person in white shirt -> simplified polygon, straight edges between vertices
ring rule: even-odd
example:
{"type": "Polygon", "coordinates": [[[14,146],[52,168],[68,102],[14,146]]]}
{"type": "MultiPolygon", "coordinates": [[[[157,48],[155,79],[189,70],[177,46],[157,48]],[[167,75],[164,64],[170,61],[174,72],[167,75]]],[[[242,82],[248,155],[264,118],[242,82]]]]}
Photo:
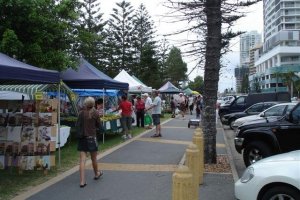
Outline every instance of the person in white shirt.
{"type": "Polygon", "coordinates": [[[191,116],[194,108],[194,99],[192,95],[190,95],[188,99],[188,104],[190,112],[191,116]]]}
{"type": "Polygon", "coordinates": [[[160,96],[159,97],[159,92],[157,89],[154,93],[155,97],[151,106],[147,109],[144,109],[147,111],[152,108],[152,115],[153,123],[156,127],[156,133],[150,137],[162,137],[161,131],[160,118],[162,108],[161,103],[162,102],[160,96]]]}
{"type": "MultiPolygon", "coordinates": [[[[145,105],[145,115],[149,115],[151,117],[151,121],[153,122],[152,115],[152,111],[150,107],[151,107],[152,103],[152,99],[150,98],[148,93],[146,93],[142,94],[142,95],[144,99],[145,105]]],[[[152,129],[152,122],[151,124],[145,125],[145,128],[148,129],[152,129]]]]}

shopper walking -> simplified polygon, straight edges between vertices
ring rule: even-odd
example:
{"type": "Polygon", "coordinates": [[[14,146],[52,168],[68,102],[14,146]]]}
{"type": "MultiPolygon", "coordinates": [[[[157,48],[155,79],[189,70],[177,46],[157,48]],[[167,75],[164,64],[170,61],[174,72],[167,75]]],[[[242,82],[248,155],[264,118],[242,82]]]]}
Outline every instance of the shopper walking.
{"type": "Polygon", "coordinates": [[[97,180],[103,175],[103,172],[98,170],[98,165],[96,160],[98,148],[98,143],[96,137],[96,131],[100,126],[100,116],[95,108],[95,101],[93,97],[89,97],[84,100],[84,108],[79,114],[77,122],[77,126],[81,131],[79,139],[77,148],[80,153],[80,163],[79,167],[80,177],[80,188],[84,188],[87,184],[85,176],[85,167],[87,152],[89,152],[91,156],[93,170],[95,175],[94,179],[97,180]]]}

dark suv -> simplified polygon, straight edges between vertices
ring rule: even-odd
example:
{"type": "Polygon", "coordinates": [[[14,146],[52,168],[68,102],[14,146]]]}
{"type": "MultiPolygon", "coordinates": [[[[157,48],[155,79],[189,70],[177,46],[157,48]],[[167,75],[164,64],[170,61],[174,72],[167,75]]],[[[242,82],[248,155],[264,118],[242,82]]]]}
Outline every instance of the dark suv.
{"type": "Polygon", "coordinates": [[[229,125],[232,130],[233,130],[233,125],[236,119],[247,116],[251,115],[255,115],[260,113],[268,108],[273,106],[281,102],[259,102],[261,103],[257,103],[251,106],[242,112],[237,112],[228,114],[223,116],[221,119],[222,124],[227,125],[229,125]]]}
{"type": "Polygon", "coordinates": [[[236,136],[234,140],[236,149],[239,153],[243,153],[243,157],[245,165],[248,166],[257,161],[261,159],[272,155],[286,152],[294,150],[300,150],[300,103],[298,103],[291,112],[282,118],[277,121],[267,122],[255,124],[243,125],[238,128],[236,132],[236,136]]]}

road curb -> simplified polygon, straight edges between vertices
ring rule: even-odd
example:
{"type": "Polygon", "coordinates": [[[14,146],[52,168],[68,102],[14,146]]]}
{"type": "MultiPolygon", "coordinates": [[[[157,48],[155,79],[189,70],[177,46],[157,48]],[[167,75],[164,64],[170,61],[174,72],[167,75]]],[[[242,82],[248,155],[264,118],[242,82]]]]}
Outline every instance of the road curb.
{"type": "Polygon", "coordinates": [[[231,169],[234,181],[235,182],[239,179],[237,171],[233,160],[233,156],[231,152],[231,150],[229,146],[229,144],[227,140],[227,137],[225,135],[223,124],[219,122],[221,126],[220,130],[221,130],[223,135],[226,146],[227,155],[228,155],[229,162],[231,169]]]}

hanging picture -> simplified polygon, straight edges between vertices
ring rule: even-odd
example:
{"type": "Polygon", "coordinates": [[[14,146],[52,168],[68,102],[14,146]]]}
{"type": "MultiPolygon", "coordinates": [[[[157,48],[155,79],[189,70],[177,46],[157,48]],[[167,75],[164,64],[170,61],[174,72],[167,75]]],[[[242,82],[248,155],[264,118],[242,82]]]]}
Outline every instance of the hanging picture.
{"type": "Polygon", "coordinates": [[[36,164],[35,169],[39,170],[43,170],[50,169],[50,156],[36,156],[36,164]]]}
{"type": "Polygon", "coordinates": [[[7,108],[9,113],[18,113],[16,112],[20,113],[23,105],[21,99],[19,101],[17,100],[12,100],[8,101],[7,108]]]}
{"type": "Polygon", "coordinates": [[[7,127],[4,126],[0,126],[0,141],[3,140],[7,140],[7,127]]]}
{"type": "Polygon", "coordinates": [[[39,126],[51,126],[52,124],[52,113],[39,113],[39,123],[38,121],[39,126]]]}
{"type": "Polygon", "coordinates": [[[21,113],[9,113],[8,118],[8,125],[11,126],[21,126],[22,124],[22,120],[23,114],[21,113]]]}
{"type": "Polygon", "coordinates": [[[37,144],[36,151],[36,155],[49,155],[50,153],[50,143],[49,141],[47,142],[38,142],[37,144]]]}
{"type": "Polygon", "coordinates": [[[5,166],[10,167],[18,167],[19,165],[19,160],[20,156],[5,156],[5,166]]]}
{"type": "Polygon", "coordinates": [[[21,131],[22,127],[20,126],[8,126],[7,129],[7,139],[8,141],[21,142],[21,131]]]}
{"type": "Polygon", "coordinates": [[[35,156],[20,156],[19,165],[21,169],[26,170],[34,170],[35,166],[35,156]]]}
{"type": "Polygon", "coordinates": [[[0,170],[5,168],[5,156],[4,155],[0,155],[0,170]]]}
{"type": "Polygon", "coordinates": [[[42,100],[39,104],[39,112],[52,112],[53,108],[52,109],[51,101],[46,99],[47,100],[42,100]]]}
{"type": "Polygon", "coordinates": [[[7,124],[8,115],[5,113],[0,113],[0,126],[6,126],[7,124]]]}
{"type": "Polygon", "coordinates": [[[31,112],[26,112],[28,113],[23,113],[22,120],[22,125],[32,125],[33,121],[33,113],[31,112]]]}
{"type": "Polygon", "coordinates": [[[14,142],[8,141],[7,143],[6,141],[5,150],[5,154],[8,155],[14,156],[19,155],[20,151],[20,143],[18,142],[14,142]]]}
{"type": "Polygon", "coordinates": [[[29,112],[35,112],[36,111],[35,106],[35,102],[33,101],[24,101],[23,104],[23,111],[24,113],[29,112]]]}
{"type": "Polygon", "coordinates": [[[37,141],[40,142],[50,141],[51,139],[51,135],[52,127],[50,126],[39,126],[38,129],[37,141]]]}
{"type": "Polygon", "coordinates": [[[6,141],[0,141],[0,155],[4,155],[5,153],[6,141]]]}
{"type": "Polygon", "coordinates": [[[23,155],[31,156],[35,155],[36,149],[36,147],[35,142],[21,142],[21,147],[20,154],[23,155]]]}
{"type": "Polygon", "coordinates": [[[31,142],[35,142],[36,140],[36,134],[37,136],[36,131],[37,131],[36,128],[30,125],[28,126],[22,126],[21,137],[21,142],[27,142],[27,143],[31,142]]]}

